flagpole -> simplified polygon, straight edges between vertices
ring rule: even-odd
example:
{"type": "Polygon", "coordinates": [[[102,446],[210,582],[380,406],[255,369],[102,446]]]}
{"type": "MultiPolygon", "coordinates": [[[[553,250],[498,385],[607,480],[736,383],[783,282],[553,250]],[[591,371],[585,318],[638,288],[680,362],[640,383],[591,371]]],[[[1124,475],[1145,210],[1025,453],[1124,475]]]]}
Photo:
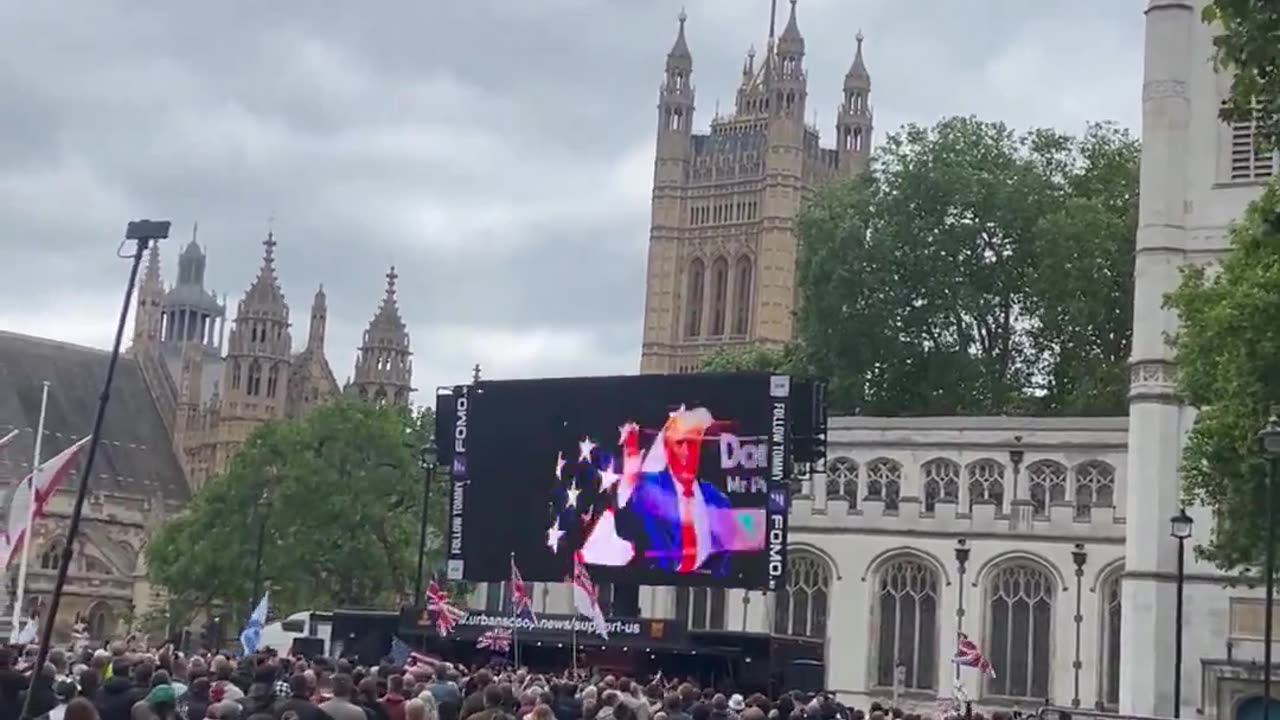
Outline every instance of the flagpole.
{"type": "Polygon", "coordinates": [[[520,667],[519,626],[519,614],[511,596],[514,594],[515,588],[515,567],[514,550],[510,554],[510,560],[512,568],[512,575],[511,579],[508,583],[508,600],[511,604],[511,608],[513,613],[512,634],[512,646],[513,660],[517,671],[520,667]]]}
{"type": "Polygon", "coordinates": [[[34,480],[41,463],[42,446],[50,382],[46,380],[42,384],[42,391],[40,411],[34,442],[32,468],[25,484],[29,494],[27,502],[27,519],[23,542],[12,617],[12,631],[14,638],[19,631],[23,613],[26,580],[29,558],[30,548],[33,543],[36,502],[34,480]]]}

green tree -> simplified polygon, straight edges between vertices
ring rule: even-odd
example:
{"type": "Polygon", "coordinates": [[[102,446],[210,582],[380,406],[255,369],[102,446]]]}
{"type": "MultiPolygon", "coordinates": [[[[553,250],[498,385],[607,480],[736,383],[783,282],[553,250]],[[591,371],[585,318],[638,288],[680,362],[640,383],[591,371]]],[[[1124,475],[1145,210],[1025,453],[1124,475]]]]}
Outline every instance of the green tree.
{"type": "Polygon", "coordinates": [[[961,117],[946,119],[930,129],[912,125],[886,139],[866,176],[823,189],[807,206],[798,223],[802,249],[798,267],[801,302],[797,317],[798,357],[810,372],[829,379],[832,411],[867,414],[1110,413],[1123,411],[1125,367],[1129,348],[1138,146],[1128,133],[1109,124],[1092,125],[1080,139],[1045,129],[1019,134],[1002,124],[961,117]]]}
{"type": "Polygon", "coordinates": [[[1203,21],[1217,24],[1220,31],[1214,38],[1215,60],[1219,68],[1233,74],[1229,95],[1221,110],[1221,117],[1228,122],[1257,120],[1257,136],[1268,147],[1280,146],[1280,55],[1277,51],[1277,39],[1280,35],[1280,4],[1255,0],[1214,0],[1203,9],[1203,21]]]}
{"type": "Polygon", "coordinates": [[[1263,502],[1267,468],[1256,443],[1256,435],[1280,400],[1280,263],[1280,189],[1273,185],[1253,203],[1231,231],[1231,251],[1213,274],[1198,264],[1186,267],[1179,287],[1167,297],[1167,306],[1179,313],[1182,323],[1172,342],[1178,359],[1178,383],[1184,399],[1199,410],[1184,447],[1182,469],[1184,494],[1188,503],[1213,507],[1217,519],[1215,533],[1199,550],[1225,571],[1260,567],[1265,544],[1266,517],[1263,502]]]}
{"type": "Polygon", "coordinates": [[[713,351],[702,359],[699,370],[703,372],[732,372],[755,371],[788,372],[796,369],[795,348],[789,347],[779,350],[755,347],[735,348],[721,348],[713,351]]]}
{"type": "MultiPolygon", "coordinates": [[[[181,615],[223,606],[242,618],[252,603],[254,569],[259,533],[263,536],[262,585],[271,590],[273,611],[288,612],[302,609],[393,605],[406,595],[415,581],[423,480],[419,451],[433,432],[431,414],[340,399],[324,405],[304,419],[267,423],[255,431],[237,454],[227,473],[210,480],[194,497],[188,509],[156,532],[147,551],[150,578],[168,591],[173,613],[181,615]]],[[[437,483],[430,525],[436,538],[443,526],[446,501],[437,483]]],[[[439,565],[442,548],[438,544],[429,554],[428,569],[439,565]]]]}

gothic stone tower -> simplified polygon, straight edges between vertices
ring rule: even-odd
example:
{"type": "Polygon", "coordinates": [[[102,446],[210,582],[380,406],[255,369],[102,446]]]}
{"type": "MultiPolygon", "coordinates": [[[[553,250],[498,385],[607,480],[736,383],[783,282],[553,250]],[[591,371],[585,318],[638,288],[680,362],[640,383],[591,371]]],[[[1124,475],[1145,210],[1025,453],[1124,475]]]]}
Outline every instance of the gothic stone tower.
{"type": "Polygon", "coordinates": [[[805,41],[798,27],[796,0],[791,0],[790,16],[781,36],[775,38],[772,17],[765,56],[757,69],[755,51],[748,52],[733,114],[711,119],[709,134],[693,134],[695,99],[692,58],[685,34],[686,16],[681,13],[677,38],[667,57],[664,81],[660,89],[641,370],[650,373],[694,371],[707,352],[719,347],[780,347],[792,337],[797,249],[795,222],[803,201],[817,186],[864,171],[871,151],[870,77],[863,59],[861,34],[855,59],[844,82],[843,97],[836,124],[837,149],[821,148],[817,129],[805,122],[808,78],[804,69],[805,41]]]}
{"type": "Polygon", "coordinates": [[[321,402],[338,394],[339,390],[333,373],[324,352],[327,318],[327,299],[322,285],[315,294],[311,310],[309,331],[305,348],[293,358],[287,396],[287,413],[289,417],[304,417],[321,402]]]}
{"type": "Polygon", "coordinates": [[[393,266],[386,275],[387,281],[384,299],[365,331],[355,364],[353,379],[345,390],[354,396],[381,404],[390,402],[399,405],[407,405],[412,388],[412,367],[409,335],[399,312],[396,296],[396,281],[398,277],[393,266]]]}

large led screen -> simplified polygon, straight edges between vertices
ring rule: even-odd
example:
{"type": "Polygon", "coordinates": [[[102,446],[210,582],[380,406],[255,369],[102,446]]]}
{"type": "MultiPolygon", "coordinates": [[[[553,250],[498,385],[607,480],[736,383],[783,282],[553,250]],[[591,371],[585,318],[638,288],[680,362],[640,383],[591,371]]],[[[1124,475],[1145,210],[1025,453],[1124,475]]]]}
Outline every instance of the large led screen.
{"type": "Polygon", "coordinates": [[[438,398],[439,437],[445,451],[450,482],[449,577],[474,581],[500,581],[509,578],[513,558],[525,580],[563,582],[577,557],[597,582],[661,585],[709,585],[774,590],[785,570],[790,377],[752,373],[592,378],[484,382],[456,388],[438,398]]]}

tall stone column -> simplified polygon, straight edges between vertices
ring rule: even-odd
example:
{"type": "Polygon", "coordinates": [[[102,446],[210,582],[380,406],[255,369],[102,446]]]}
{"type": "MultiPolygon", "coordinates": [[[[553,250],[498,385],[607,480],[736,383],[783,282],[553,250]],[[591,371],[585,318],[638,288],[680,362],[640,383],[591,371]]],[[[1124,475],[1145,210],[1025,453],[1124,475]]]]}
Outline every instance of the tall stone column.
{"type": "MultiPolygon", "coordinates": [[[[1176,327],[1177,318],[1163,308],[1163,297],[1176,286],[1184,256],[1190,116],[1189,81],[1194,56],[1192,41],[1198,20],[1191,0],[1149,0],[1146,15],[1139,220],[1136,241],[1134,319],[1130,393],[1125,572],[1122,597],[1123,614],[1120,707],[1122,713],[1169,716],[1173,710],[1172,673],[1168,658],[1173,657],[1176,545],[1169,537],[1169,519],[1179,508],[1179,464],[1182,406],[1175,393],[1173,357],[1164,337],[1176,327]]],[[[1194,692],[1198,683],[1182,683],[1194,692]]]]}

